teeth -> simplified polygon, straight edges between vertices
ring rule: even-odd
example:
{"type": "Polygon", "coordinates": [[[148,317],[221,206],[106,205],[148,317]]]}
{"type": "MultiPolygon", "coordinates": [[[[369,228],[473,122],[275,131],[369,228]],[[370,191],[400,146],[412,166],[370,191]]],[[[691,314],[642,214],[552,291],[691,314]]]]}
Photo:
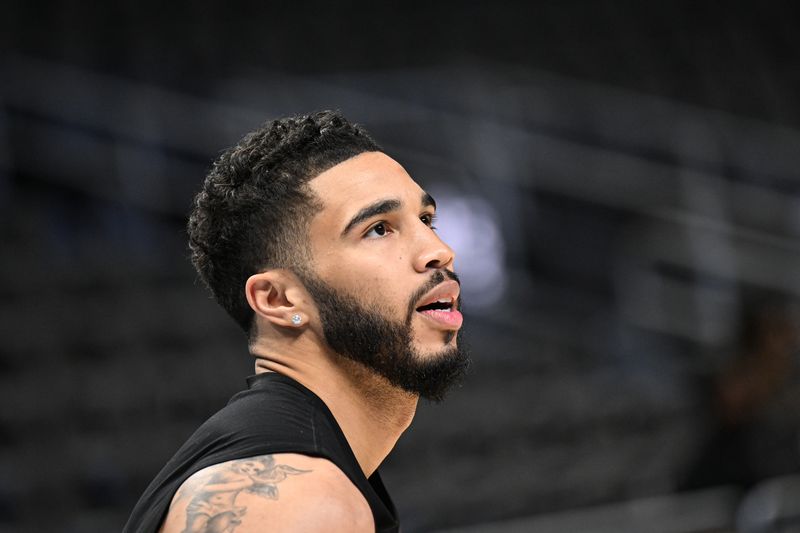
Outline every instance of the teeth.
{"type": "Polygon", "coordinates": [[[428,309],[421,312],[433,311],[442,312],[452,312],[455,306],[453,297],[444,297],[433,301],[420,307],[423,307],[437,303],[447,307],[439,309],[428,309]]]}

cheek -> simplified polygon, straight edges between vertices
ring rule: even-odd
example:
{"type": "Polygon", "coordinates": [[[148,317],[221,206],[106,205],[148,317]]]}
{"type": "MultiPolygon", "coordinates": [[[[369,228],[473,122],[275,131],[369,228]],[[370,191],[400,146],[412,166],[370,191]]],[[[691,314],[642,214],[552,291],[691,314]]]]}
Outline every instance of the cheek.
{"type": "Polygon", "coordinates": [[[414,289],[402,284],[399,276],[385,270],[379,273],[364,277],[350,287],[351,293],[357,295],[358,299],[370,308],[381,312],[389,317],[397,319],[405,319],[409,303],[409,299],[414,289]]]}
{"type": "Polygon", "coordinates": [[[363,283],[357,288],[367,301],[377,302],[381,307],[390,308],[401,305],[405,308],[408,302],[409,295],[403,292],[396,276],[375,276],[371,278],[369,283],[363,283]]]}
{"type": "Polygon", "coordinates": [[[420,281],[416,279],[413,269],[405,262],[407,255],[403,252],[372,254],[362,251],[358,253],[340,255],[336,257],[326,257],[318,271],[330,285],[356,297],[361,301],[372,306],[376,305],[386,310],[392,310],[400,306],[405,314],[411,296],[418,288],[420,281]]]}
{"type": "Polygon", "coordinates": [[[333,278],[357,292],[368,287],[372,290],[380,289],[382,293],[392,292],[398,284],[402,283],[402,276],[404,271],[399,268],[399,264],[391,261],[373,259],[365,256],[354,258],[348,258],[349,260],[336,262],[330,270],[333,278]]]}

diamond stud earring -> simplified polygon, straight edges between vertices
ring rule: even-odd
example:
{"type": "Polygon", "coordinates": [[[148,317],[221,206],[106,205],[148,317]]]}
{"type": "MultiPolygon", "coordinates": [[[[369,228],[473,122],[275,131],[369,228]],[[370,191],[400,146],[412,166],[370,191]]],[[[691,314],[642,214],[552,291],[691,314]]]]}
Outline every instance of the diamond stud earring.
{"type": "Polygon", "coordinates": [[[294,314],[291,318],[292,323],[296,326],[301,324],[302,321],[302,317],[298,314],[294,314]]]}

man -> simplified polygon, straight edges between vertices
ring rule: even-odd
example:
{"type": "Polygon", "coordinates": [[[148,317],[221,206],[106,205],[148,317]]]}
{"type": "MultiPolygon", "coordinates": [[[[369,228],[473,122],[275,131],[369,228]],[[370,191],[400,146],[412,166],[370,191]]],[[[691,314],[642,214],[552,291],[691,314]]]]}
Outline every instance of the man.
{"type": "Polygon", "coordinates": [[[248,379],[248,389],[238,394],[192,436],[151,483],[135,509],[124,531],[176,533],[245,533],[269,531],[348,532],[398,531],[398,517],[376,470],[413,419],[419,396],[440,401],[448,387],[463,374],[468,362],[458,335],[462,323],[458,279],[453,271],[454,253],[434,232],[435,202],[396,161],[385,155],[365,131],[336,112],[326,112],[272,121],[250,134],[216,161],[195,201],[188,229],[194,265],[216,299],[247,333],[257,373],[248,379]]]}

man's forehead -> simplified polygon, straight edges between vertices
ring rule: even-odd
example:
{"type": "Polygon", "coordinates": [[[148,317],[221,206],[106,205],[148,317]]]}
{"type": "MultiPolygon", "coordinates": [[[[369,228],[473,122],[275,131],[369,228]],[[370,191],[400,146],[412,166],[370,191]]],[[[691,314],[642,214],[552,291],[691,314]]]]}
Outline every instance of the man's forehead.
{"type": "Polygon", "coordinates": [[[323,210],[338,217],[346,217],[373,202],[383,199],[392,198],[418,206],[423,200],[426,193],[411,177],[400,164],[382,152],[367,152],[349,159],[327,170],[309,182],[309,186],[323,204],[323,210]]]}

